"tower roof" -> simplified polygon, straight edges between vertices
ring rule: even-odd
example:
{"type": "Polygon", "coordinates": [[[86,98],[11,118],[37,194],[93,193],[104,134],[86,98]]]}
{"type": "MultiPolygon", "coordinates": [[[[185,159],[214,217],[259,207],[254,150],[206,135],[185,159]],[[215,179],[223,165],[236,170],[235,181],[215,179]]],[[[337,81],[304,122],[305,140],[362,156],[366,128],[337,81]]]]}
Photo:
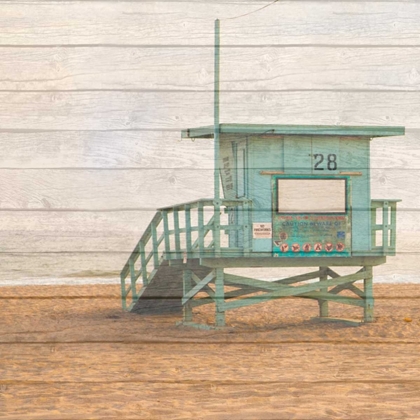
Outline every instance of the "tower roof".
{"type": "MultiPolygon", "coordinates": [[[[263,124],[220,124],[220,134],[264,135],[276,135],[280,136],[287,135],[338,136],[371,137],[369,138],[395,136],[400,136],[405,134],[405,128],[401,126],[363,126],[309,125],[285,125],[263,124]]],[[[182,138],[214,138],[214,126],[204,126],[182,130],[181,134],[182,138]]]]}

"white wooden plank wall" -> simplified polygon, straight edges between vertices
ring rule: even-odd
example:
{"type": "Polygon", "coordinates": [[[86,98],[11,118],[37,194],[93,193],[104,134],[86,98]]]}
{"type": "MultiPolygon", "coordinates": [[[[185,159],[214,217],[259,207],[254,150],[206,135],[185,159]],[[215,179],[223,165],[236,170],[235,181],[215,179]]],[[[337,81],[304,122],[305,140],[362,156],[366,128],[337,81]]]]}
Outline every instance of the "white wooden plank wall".
{"type": "Polygon", "coordinates": [[[221,122],[251,123],[367,125],[405,125],[407,136],[372,142],[372,194],[374,198],[400,198],[398,243],[399,255],[377,270],[383,280],[418,280],[417,258],[420,251],[420,189],[417,179],[420,167],[420,2],[409,1],[282,1],[257,13],[233,20],[222,19],[250,12],[268,3],[264,1],[32,1],[21,2],[0,1],[0,230],[1,276],[3,283],[57,276],[106,276],[115,277],[158,207],[212,195],[212,145],[210,141],[180,142],[180,129],[212,123],[213,19],[222,18],[221,122]]]}

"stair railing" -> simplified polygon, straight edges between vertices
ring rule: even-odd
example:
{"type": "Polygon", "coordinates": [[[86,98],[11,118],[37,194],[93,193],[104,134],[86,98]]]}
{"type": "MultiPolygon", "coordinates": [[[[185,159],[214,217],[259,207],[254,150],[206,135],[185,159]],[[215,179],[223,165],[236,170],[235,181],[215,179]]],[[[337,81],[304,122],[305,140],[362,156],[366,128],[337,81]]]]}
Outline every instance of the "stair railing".
{"type": "Polygon", "coordinates": [[[138,299],[139,295],[138,279],[141,278],[143,287],[147,286],[156,273],[161,261],[161,254],[159,249],[165,238],[165,231],[158,237],[157,231],[162,221],[162,213],[158,211],[144,232],[121,272],[120,276],[121,282],[121,286],[122,306],[124,310],[130,310],[138,299]],[[131,303],[127,307],[127,300],[131,294],[131,303]],[[149,264],[153,258],[152,270],[148,269],[149,264]],[[130,281],[127,288],[126,280],[130,273],[130,281]],[[147,249],[148,244],[151,249],[148,253],[147,249]]]}
{"type": "Polygon", "coordinates": [[[221,200],[221,212],[227,213],[235,208],[241,208],[244,215],[242,224],[231,223],[227,221],[216,226],[214,214],[215,208],[213,199],[203,199],[193,202],[185,203],[161,209],[162,215],[164,221],[165,237],[165,259],[183,259],[209,257],[214,257],[216,252],[215,243],[222,244],[219,253],[223,256],[228,256],[236,253],[238,256],[247,255],[251,249],[251,217],[250,200],[221,200]],[[242,233],[243,237],[242,246],[234,248],[225,242],[223,247],[222,234],[227,234],[234,231],[238,231],[242,233]],[[194,223],[191,216],[193,210],[197,210],[196,217],[197,221],[194,223]],[[183,215],[185,222],[182,226],[180,223],[180,214],[183,215]],[[206,222],[205,215],[207,213],[212,216],[206,222]]]}
{"type": "Polygon", "coordinates": [[[124,310],[131,310],[139,298],[141,285],[138,281],[141,277],[143,287],[147,286],[152,280],[163,260],[180,260],[185,263],[192,258],[212,257],[216,256],[215,242],[221,243],[221,233],[228,234],[234,231],[240,231],[243,236],[243,247],[221,247],[218,253],[223,256],[241,256],[248,255],[251,250],[251,200],[221,200],[221,210],[227,213],[235,208],[241,208],[244,216],[242,224],[226,223],[216,226],[214,214],[215,208],[213,199],[202,199],[197,201],[177,205],[161,209],[157,212],[144,232],[120,274],[121,286],[122,306],[124,310]],[[192,222],[192,210],[197,210],[197,222],[192,222]],[[164,232],[158,237],[159,226],[164,232]],[[206,220],[205,215],[206,211],[210,217],[206,220]],[[179,222],[182,214],[184,223],[179,222]],[[130,276],[129,284],[126,280],[130,276]]]}

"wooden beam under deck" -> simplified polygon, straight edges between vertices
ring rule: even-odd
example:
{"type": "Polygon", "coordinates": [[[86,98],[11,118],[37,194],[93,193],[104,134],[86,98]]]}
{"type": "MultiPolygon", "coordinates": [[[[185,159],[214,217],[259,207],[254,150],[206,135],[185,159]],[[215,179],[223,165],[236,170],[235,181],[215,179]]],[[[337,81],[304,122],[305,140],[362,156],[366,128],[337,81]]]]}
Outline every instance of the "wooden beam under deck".
{"type": "Polygon", "coordinates": [[[343,284],[350,282],[364,279],[368,276],[367,272],[359,272],[354,274],[343,276],[337,279],[325,280],[320,285],[320,282],[312,283],[301,286],[291,287],[277,285],[277,290],[273,290],[272,284],[267,289],[271,291],[262,295],[248,297],[231,302],[225,303],[224,308],[226,310],[243,307],[267,300],[291,296],[299,296],[307,293],[307,297],[312,297],[317,299],[334,300],[343,302],[344,299],[350,299],[359,302],[363,305],[363,301],[355,298],[345,298],[327,293],[315,292],[321,288],[343,284]]]}
{"type": "Polygon", "coordinates": [[[367,256],[345,257],[337,257],[291,258],[274,258],[271,256],[253,257],[213,258],[200,258],[200,265],[212,268],[259,267],[309,267],[332,266],[377,266],[386,263],[386,256],[367,256]]]}

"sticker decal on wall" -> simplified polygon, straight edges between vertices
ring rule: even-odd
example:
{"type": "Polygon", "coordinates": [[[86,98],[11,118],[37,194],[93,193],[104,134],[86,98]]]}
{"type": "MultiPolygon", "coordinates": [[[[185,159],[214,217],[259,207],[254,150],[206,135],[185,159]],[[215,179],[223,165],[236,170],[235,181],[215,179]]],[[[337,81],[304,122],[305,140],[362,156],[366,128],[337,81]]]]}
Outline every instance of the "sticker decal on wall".
{"type": "Polygon", "coordinates": [[[300,245],[296,243],[292,245],[292,251],[295,252],[299,252],[300,250],[300,245]]]}
{"type": "Polygon", "coordinates": [[[272,224],[270,223],[253,223],[253,238],[256,239],[268,239],[272,238],[272,224]]]}
{"type": "Polygon", "coordinates": [[[325,245],[325,249],[327,252],[331,252],[333,249],[333,244],[329,242],[328,241],[325,245]]]}
{"type": "Polygon", "coordinates": [[[344,231],[338,231],[337,234],[337,238],[340,239],[345,239],[345,235],[346,236],[344,231]]]}
{"type": "Polygon", "coordinates": [[[303,251],[306,252],[310,252],[311,250],[311,245],[309,243],[305,243],[303,246],[303,251]]]}
{"type": "Polygon", "coordinates": [[[321,252],[323,248],[321,243],[315,243],[314,247],[314,251],[317,252],[321,252]]]}
{"type": "Polygon", "coordinates": [[[338,252],[342,252],[345,248],[345,245],[342,243],[340,242],[336,244],[336,249],[338,252]]]}

